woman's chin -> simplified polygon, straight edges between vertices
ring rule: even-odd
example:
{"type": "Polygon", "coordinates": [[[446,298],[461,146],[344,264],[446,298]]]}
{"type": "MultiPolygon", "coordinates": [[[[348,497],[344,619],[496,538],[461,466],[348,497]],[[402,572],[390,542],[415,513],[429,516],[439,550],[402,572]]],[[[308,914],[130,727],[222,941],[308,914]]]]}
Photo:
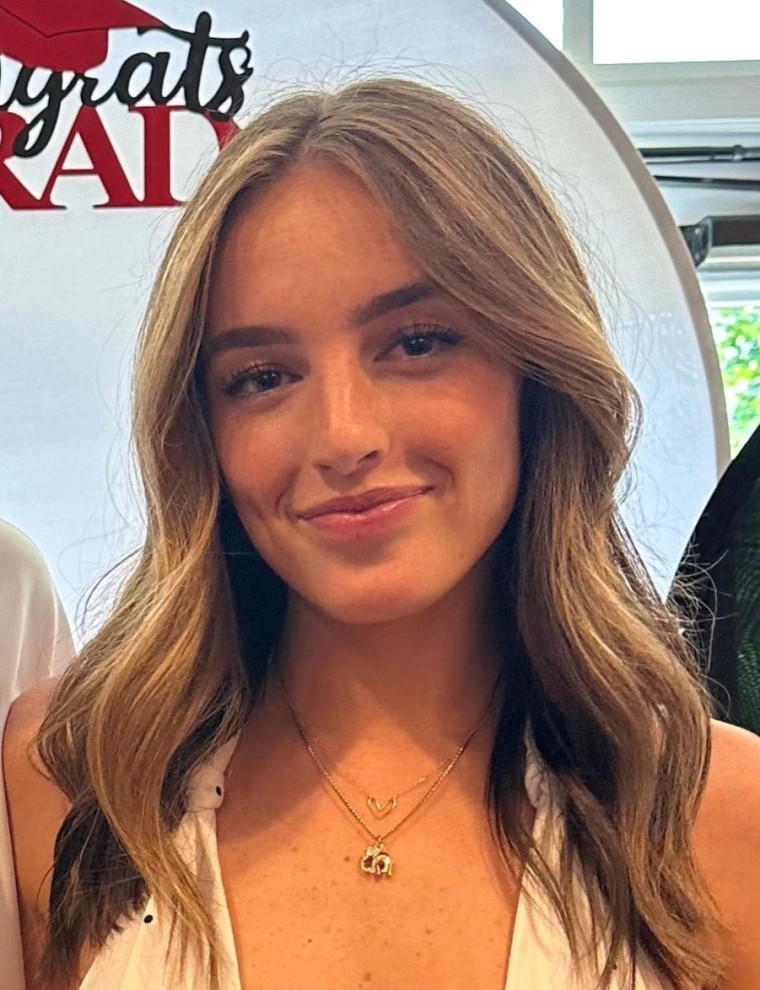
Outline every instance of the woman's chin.
{"type": "Polygon", "coordinates": [[[384,594],[378,589],[371,589],[365,594],[357,594],[355,590],[346,589],[345,593],[332,594],[328,597],[319,596],[319,600],[312,599],[312,605],[335,621],[351,625],[375,625],[386,624],[401,620],[421,612],[432,604],[430,597],[422,598],[419,589],[405,589],[402,594],[397,587],[384,594]]]}

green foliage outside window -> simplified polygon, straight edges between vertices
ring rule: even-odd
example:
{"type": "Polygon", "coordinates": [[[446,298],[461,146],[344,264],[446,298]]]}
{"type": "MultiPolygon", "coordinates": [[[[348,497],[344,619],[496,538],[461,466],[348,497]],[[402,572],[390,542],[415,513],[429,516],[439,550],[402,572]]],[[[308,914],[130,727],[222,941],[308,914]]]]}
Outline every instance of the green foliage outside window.
{"type": "Polygon", "coordinates": [[[741,447],[760,423],[760,304],[741,307],[712,309],[710,313],[726,397],[732,456],[736,455],[741,447]]]}

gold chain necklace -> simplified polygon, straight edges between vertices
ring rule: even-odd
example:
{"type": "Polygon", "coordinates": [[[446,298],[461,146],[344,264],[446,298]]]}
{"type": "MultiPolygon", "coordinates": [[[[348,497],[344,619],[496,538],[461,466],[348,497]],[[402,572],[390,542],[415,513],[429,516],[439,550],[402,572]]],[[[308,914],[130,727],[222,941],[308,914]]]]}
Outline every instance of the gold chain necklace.
{"type": "Polygon", "coordinates": [[[445,766],[450,758],[444,758],[427,774],[418,778],[411,786],[406,789],[393,794],[383,802],[373,796],[366,786],[354,776],[337,768],[337,760],[318,742],[316,738],[312,736],[311,743],[314,748],[321,756],[324,762],[333,764],[333,771],[336,776],[359,789],[366,797],[368,806],[374,817],[378,819],[383,819],[397,808],[399,801],[408,794],[427,781],[432,773],[440,767],[445,766]]]}
{"type": "Polygon", "coordinates": [[[486,720],[500,681],[498,677],[488,702],[479,721],[469,733],[441,774],[422,798],[400,821],[384,834],[377,834],[365,821],[342,792],[316,752],[302,719],[293,705],[279,669],[277,669],[277,677],[299,733],[309,753],[321,772],[343,804],[355,819],[373,839],[374,843],[366,848],[359,861],[360,868],[365,873],[379,877],[392,877],[393,859],[384,847],[385,840],[394,833],[432,797],[452,770],[475,734],[486,720]]]}

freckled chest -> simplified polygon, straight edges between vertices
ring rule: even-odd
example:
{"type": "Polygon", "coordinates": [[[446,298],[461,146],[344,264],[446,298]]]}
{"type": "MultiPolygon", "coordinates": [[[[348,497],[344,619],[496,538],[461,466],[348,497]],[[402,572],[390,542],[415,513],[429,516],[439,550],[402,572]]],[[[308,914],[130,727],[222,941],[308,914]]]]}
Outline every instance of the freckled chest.
{"type": "Polygon", "coordinates": [[[392,878],[362,874],[358,861],[371,840],[337,807],[329,794],[314,792],[308,802],[285,810],[272,794],[259,801],[274,802],[271,815],[245,807],[249,800],[225,803],[218,815],[219,855],[236,944],[243,990],[286,987],[291,990],[321,987],[371,987],[375,990],[466,988],[470,990],[503,990],[519,887],[498,856],[488,832],[485,812],[452,791],[445,801],[433,802],[413,825],[413,819],[385,843],[394,860],[392,878]],[[271,823],[251,828],[251,821],[271,823]]]}

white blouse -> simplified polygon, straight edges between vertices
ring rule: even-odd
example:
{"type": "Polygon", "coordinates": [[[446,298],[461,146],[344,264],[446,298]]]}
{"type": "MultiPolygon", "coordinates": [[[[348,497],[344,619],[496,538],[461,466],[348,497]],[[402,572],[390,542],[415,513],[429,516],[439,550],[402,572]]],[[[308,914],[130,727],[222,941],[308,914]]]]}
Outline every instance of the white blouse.
{"type": "MultiPolygon", "coordinates": [[[[213,904],[225,957],[222,982],[222,990],[242,990],[231,922],[222,881],[216,839],[216,810],[224,799],[225,771],[236,743],[235,737],[197,771],[190,790],[188,811],[177,834],[180,846],[213,904]]],[[[114,934],[95,959],[79,990],[205,990],[204,971],[197,963],[189,963],[182,974],[182,982],[171,984],[166,962],[168,926],[160,916],[151,898],[142,913],[128,922],[120,933],[114,934]]],[[[591,990],[588,973],[579,974],[571,959],[567,940],[548,901],[526,875],[518,902],[504,990],[591,990]]],[[[557,867],[558,857],[554,812],[547,775],[529,744],[525,789],[536,811],[533,834],[549,866],[557,867]]],[[[643,955],[637,961],[635,990],[670,990],[656,975],[643,955]]],[[[621,980],[614,980],[612,990],[633,990],[621,980]]]]}

